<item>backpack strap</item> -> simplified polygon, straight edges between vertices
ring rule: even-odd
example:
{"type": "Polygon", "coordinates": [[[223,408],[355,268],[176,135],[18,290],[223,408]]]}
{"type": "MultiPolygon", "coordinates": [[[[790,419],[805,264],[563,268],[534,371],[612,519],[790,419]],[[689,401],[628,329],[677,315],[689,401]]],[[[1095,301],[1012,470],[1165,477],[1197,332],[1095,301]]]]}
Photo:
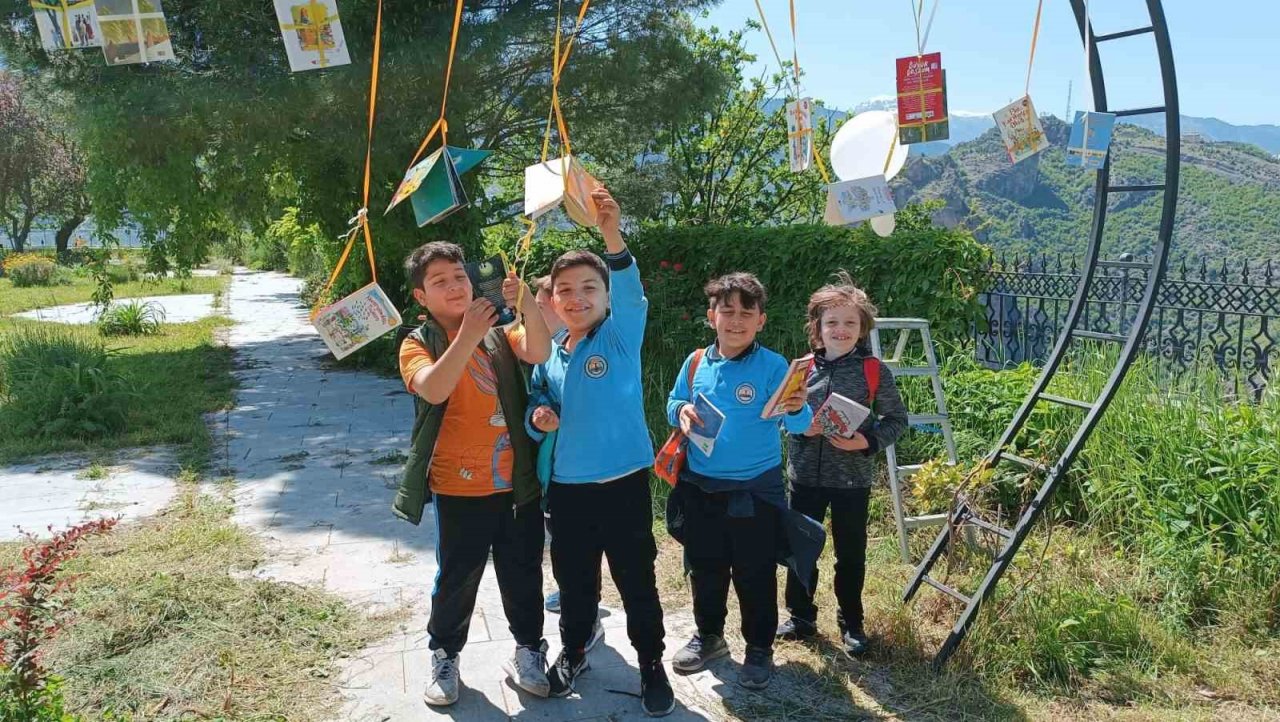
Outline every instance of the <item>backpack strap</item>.
{"type": "Polygon", "coordinates": [[[868,396],[867,407],[874,409],[875,396],[880,382],[880,361],[872,355],[864,358],[863,364],[864,374],[868,387],[868,396]]]}
{"type": "Polygon", "coordinates": [[[697,369],[705,353],[705,349],[699,347],[693,354],[689,369],[687,375],[687,384],[692,395],[694,377],[697,369]]]}

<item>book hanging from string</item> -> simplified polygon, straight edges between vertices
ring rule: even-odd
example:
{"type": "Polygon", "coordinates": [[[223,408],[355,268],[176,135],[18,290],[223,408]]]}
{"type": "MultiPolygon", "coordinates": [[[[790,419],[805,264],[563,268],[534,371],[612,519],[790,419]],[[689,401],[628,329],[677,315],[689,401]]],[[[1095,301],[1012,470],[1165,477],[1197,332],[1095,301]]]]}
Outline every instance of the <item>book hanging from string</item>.
{"type": "Polygon", "coordinates": [[[440,221],[470,204],[461,177],[472,170],[492,153],[486,150],[442,146],[407,171],[385,212],[387,212],[408,198],[414,211],[416,223],[420,227],[440,221]]]}
{"type": "Polygon", "coordinates": [[[170,61],[175,59],[170,36],[160,0],[94,0],[102,37],[102,45],[106,63],[111,66],[162,61],[170,61]]]}
{"type": "Polygon", "coordinates": [[[1067,148],[1066,165],[1091,170],[1101,169],[1105,163],[1112,138],[1116,115],[1107,113],[1076,111],[1067,148]]]}
{"type": "Polygon", "coordinates": [[[806,171],[811,167],[814,157],[814,134],[812,122],[812,101],[809,97],[786,103],[785,110],[787,124],[790,170],[797,173],[806,171]]]}
{"type": "Polygon", "coordinates": [[[1040,152],[1050,146],[1030,96],[1023,96],[1007,106],[995,112],[994,118],[1010,161],[1015,164],[1040,152]]]}
{"type": "Polygon", "coordinates": [[[535,220],[558,206],[563,205],[565,212],[573,222],[586,227],[595,227],[599,222],[595,203],[591,196],[592,191],[599,185],[598,181],[587,171],[576,157],[568,155],[530,166],[525,168],[525,189],[524,212],[531,220],[535,220]]]}
{"type": "Polygon", "coordinates": [[[922,55],[897,58],[896,65],[898,128],[900,142],[905,145],[949,139],[949,120],[947,106],[946,75],[941,62],[941,52],[936,52],[922,55]]]}
{"type": "Polygon", "coordinates": [[[50,52],[71,49],[98,47],[102,46],[102,36],[94,0],[31,0],[30,4],[34,14],[36,26],[43,48],[50,52]]]}
{"type": "Polygon", "coordinates": [[[298,72],[350,64],[350,58],[335,0],[274,0],[274,6],[292,72],[298,72]]]}

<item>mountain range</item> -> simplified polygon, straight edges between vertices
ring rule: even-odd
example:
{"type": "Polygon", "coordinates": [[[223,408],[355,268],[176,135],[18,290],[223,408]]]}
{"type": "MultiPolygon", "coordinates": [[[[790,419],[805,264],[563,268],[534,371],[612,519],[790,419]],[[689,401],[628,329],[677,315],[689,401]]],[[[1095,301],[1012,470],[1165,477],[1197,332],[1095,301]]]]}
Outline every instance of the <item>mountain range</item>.
{"type": "MultiPolygon", "coordinates": [[[[892,184],[898,205],[936,199],[943,203],[933,218],[946,226],[964,226],[997,251],[1080,254],[1087,244],[1095,192],[1095,172],[1066,166],[1064,153],[1071,127],[1054,116],[1040,117],[1052,147],[1018,164],[1011,164],[996,129],[991,128],[971,140],[956,143],[943,155],[913,157],[892,184]]],[[[1254,144],[1216,141],[1184,136],[1172,259],[1196,262],[1280,260],[1280,159],[1254,144]]],[[[1139,256],[1149,255],[1160,222],[1161,192],[1111,194],[1103,253],[1109,259],[1126,252],[1139,256]]],[[[1165,138],[1137,125],[1121,124],[1116,127],[1112,147],[1112,184],[1148,184],[1164,181],[1165,138]]]]}

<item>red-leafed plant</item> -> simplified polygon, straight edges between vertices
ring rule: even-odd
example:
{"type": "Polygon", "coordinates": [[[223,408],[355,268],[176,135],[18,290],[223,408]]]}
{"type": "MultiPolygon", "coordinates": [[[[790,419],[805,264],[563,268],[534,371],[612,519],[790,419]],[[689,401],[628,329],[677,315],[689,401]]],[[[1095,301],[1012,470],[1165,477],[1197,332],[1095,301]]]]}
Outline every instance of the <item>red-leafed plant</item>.
{"type": "Polygon", "coordinates": [[[39,703],[46,681],[46,673],[41,664],[42,646],[58,632],[65,616],[66,595],[73,578],[60,573],[66,562],[74,557],[81,542],[87,537],[108,532],[117,524],[118,519],[103,519],[85,523],[57,533],[49,540],[38,540],[29,534],[30,545],[23,550],[21,565],[0,572],[0,669],[0,697],[6,697],[20,709],[39,703]]]}

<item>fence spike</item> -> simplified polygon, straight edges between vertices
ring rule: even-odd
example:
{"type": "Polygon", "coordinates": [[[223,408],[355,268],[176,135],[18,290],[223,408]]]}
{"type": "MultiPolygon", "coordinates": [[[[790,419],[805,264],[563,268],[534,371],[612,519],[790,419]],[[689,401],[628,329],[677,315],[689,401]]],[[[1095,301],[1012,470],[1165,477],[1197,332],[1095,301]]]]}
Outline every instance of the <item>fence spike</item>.
{"type": "Polygon", "coordinates": [[[1241,273],[1241,277],[1242,283],[1247,285],[1251,282],[1249,280],[1250,272],[1249,263],[1249,259],[1245,258],[1242,266],[1241,273]]]}
{"type": "Polygon", "coordinates": [[[1272,259],[1268,259],[1266,263],[1265,272],[1264,277],[1266,285],[1273,285],[1272,259]]]}

